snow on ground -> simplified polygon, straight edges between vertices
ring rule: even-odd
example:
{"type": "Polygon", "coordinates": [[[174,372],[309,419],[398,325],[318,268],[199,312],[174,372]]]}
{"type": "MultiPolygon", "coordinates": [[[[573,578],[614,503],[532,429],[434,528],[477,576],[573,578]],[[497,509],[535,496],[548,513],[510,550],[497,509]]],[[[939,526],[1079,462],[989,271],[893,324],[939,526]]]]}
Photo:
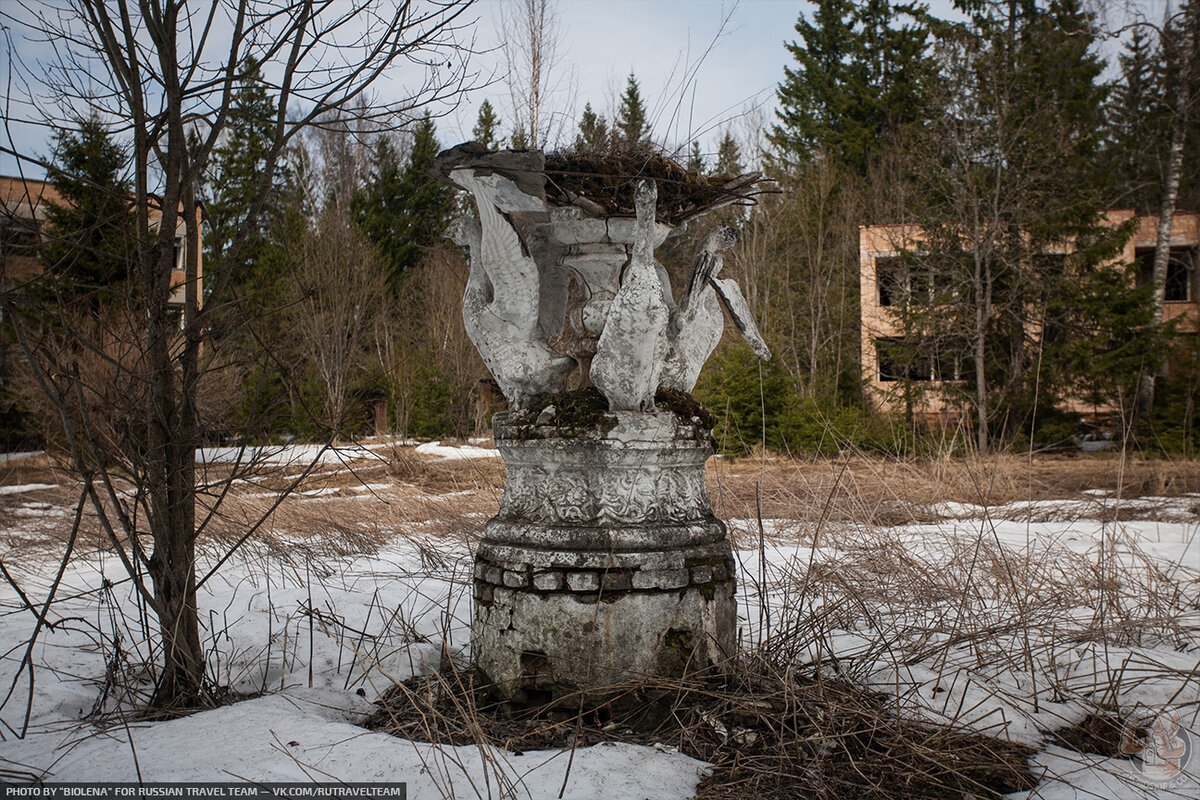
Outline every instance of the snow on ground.
{"type": "Polygon", "coordinates": [[[0,463],[22,460],[33,457],[45,455],[45,451],[25,451],[21,452],[16,452],[0,453],[0,463]]]}
{"type": "MultiPolygon", "coordinates": [[[[465,545],[448,543],[437,553],[399,538],[374,555],[286,563],[253,551],[234,558],[201,587],[203,634],[214,682],[262,696],[174,721],[100,727],[78,720],[94,712],[110,721],[120,687],[149,687],[136,665],[150,660],[140,607],[116,558],[102,554],[72,561],[32,656],[37,667],[28,735],[18,740],[29,689],[25,672],[1,712],[0,770],[71,780],[283,780],[407,781],[411,798],[556,797],[565,780],[567,798],[684,798],[692,795],[704,765],[683,755],[630,745],[603,745],[577,750],[512,753],[489,747],[436,747],[372,733],[356,726],[393,682],[436,669],[443,657],[468,658],[470,606],[470,555],[465,545]]],[[[1038,521],[1045,508],[1016,505],[1000,510],[961,507],[941,523],[882,529],[824,529],[814,543],[813,528],[790,520],[765,520],[763,548],[738,552],[741,625],[750,644],[785,634],[797,638],[797,662],[834,662],[839,673],[895,697],[901,713],[959,724],[1042,748],[1034,763],[1046,773],[1039,789],[1012,800],[1050,800],[1200,797],[1200,756],[1193,757],[1183,786],[1142,788],[1132,761],[1080,754],[1056,746],[1046,737],[1105,703],[1146,711],[1172,705],[1200,753],[1200,516],[1186,516],[1198,498],[1142,499],[1154,520],[1099,522],[1090,499],[1062,505],[1055,521],[1038,521]],[[1112,630],[1111,605],[1119,605],[1130,630],[1112,630]]],[[[0,694],[12,683],[37,617],[9,584],[0,584],[0,694]]],[[[49,591],[55,564],[5,562],[26,595],[39,603],[49,591]]],[[[758,521],[732,520],[735,529],[757,539],[758,521]]],[[[45,503],[25,503],[29,513],[52,513],[45,503]]]]}
{"type": "MultiPolygon", "coordinates": [[[[332,446],[313,444],[299,444],[202,448],[197,451],[197,462],[209,464],[226,463],[277,465],[300,467],[311,465],[338,465],[361,459],[381,460],[380,451],[401,446],[413,446],[415,442],[397,439],[393,441],[332,446]]],[[[471,444],[460,446],[442,445],[440,441],[429,442],[415,446],[416,453],[448,459],[498,458],[498,452],[493,448],[475,446],[488,440],[473,439],[471,444]]]]}
{"type": "Polygon", "coordinates": [[[383,446],[346,445],[330,446],[314,444],[290,445],[236,446],[198,449],[196,457],[197,463],[213,464],[227,463],[295,466],[337,464],[365,458],[380,458],[374,451],[383,446]]]}
{"type": "MultiPolygon", "coordinates": [[[[465,547],[446,552],[436,567],[414,547],[401,542],[371,557],[285,565],[256,558],[234,559],[201,588],[204,633],[214,680],[243,692],[268,692],[264,696],[176,720],[99,729],[73,720],[113,707],[99,700],[115,675],[136,683],[133,665],[145,658],[135,598],[115,558],[76,561],[68,570],[51,618],[55,628],[43,631],[33,653],[37,669],[29,734],[18,741],[10,728],[20,728],[27,695],[24,679],[0,715],[7,726],[0,747],[0,769],[62,781],[169,781],[208,780],[408,782],[409,798],[556,797],[565,780],[567,798],[690,798],[705,765],[681,754],[622,744],[603,744],[569,753],[557,751],[507,753],[493,747],[439,747],[370,732],[355,725],[374,709],[370,702],[399,680],[437,669],[445,646],[459,659],[469,638],[469,558],[465,547]]],[[[0,644],[9,651],[0,664],[0,684],[7,691],[35,618],[9,586],[0,592],[0,644]]],[[[15,572],[26,594],[44,598],[53,575],[44,566],[15,572]]]]}
{"type": "MultiPolygon", "coordinates": [[[[53,767],[55,781],[127,782],[136,776],[145,781],[227,781],[236,780],[283,782],[406,782],[409,798],[468,797],[557,797],[565,782],[567,798],[689,798],[704,764],[686,756],[623,744],[604,744],[577,750],[572,760],[565,751],[510,753],[491,747],[452,747],[413,742],[365,730],[353,723],[373,710],[370,703],[345,690],[293,688],[177,720],[118,728],[103,736],[57,735],[61,757],[53,767]]],[[[11,764],[39,756],[22,742],[2,756],[11,764]]]]}
{"type": "MultiPolygon", "coordinates": [[[[1143,507],[1155,509],[1156,519],[1101,523],[1067,506],[1055,521],[1031,522],[1029,509],[1014,504],[1002,518],[998,509],[956,510],[956,520],[878,530],[825,530],[813,547],[811,527],[789,520],[764,520],[762,550],[738,553],[747,633],[752,642],[796,635],[800,663],[836,663],[836,672],[894,697],[902,713],[936,722],[953,722],[987,734],[1047,749],[1034,761],[1047,771],[1045,781],[1029,798],[1200,797],[1200,754],[1191,758],[1182,787],[1141,789],[1132,761],[1086,756],[1052,747],[1053,735],[1106,705],[1152,718],[1160,708],[1174,707],[1196,753],[1200,753],[1200,515],[1187,513],[1196,498],[1146,498],[1143,507]]],[[[747,542],[758,538],[758,520],[732,520],[730,525],[747,542]]]]}
{"type": "Polygon", "coordinates": [[[34,491],[58,488],[57,485],[38,483],[21,485],[0,486],[0,496],[18,494],[34,491]]]}
{"type": "Polygon", "coordinates": [[[416,452],[425,455],[435,456],[448,460],[456,460],[499,457],[498,451],[493,448],[485,448],[471,445],[457,446],[442,445],[439,440],[419,445],[415,448],[416,452]]]}

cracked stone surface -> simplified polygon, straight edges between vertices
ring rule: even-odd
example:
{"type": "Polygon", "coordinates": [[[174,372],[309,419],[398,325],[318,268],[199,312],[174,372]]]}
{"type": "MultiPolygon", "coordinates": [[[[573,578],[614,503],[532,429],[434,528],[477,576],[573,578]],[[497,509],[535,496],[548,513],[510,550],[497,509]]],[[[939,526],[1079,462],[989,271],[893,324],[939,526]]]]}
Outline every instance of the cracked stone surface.
{"type": "Polygon", "coordinates": [[[653,254],[654,222],[657,193],[653,180],[640,180],[635,193],[637,215],[633,253],[621,279],[620,286],[610,305],[607,318],[597,344],[596,353],[591,365],[591,381],[606,396],[613,411],[648,411],[652,409],[668,347],[667,328],[671,313],[653,254]]]}

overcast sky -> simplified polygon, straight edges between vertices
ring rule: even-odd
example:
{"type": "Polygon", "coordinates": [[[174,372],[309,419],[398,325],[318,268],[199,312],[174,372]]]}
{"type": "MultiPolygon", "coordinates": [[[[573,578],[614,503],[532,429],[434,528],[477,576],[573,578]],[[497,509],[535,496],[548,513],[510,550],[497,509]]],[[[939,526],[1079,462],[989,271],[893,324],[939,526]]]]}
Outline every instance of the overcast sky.
{"type": "MultiPolygon", "coordinates": [[[[774,90],[789,59],[783,43],[795,38],[794,27],[799,12],[812,10],[810,4],[783,0],[559,0],[558,11],[562,79],[548,105],[571,118],[563,122],[572,133],[579,113],[587,102],[610,119],[631,71],[637,76],[657,137],[678,144],[698,137],[704,150],[712,150],[723,127],[753,107],[774,108],[774,90]]],[[[443,141],[469,139],[479,103],[486,97],[500,111],[506,133],[512,123],[502,52],[482,53],[477,62],[486,75],[495,74],[498,82],[469,96],[439,127],[443,141]]],[[[477,4],[479,45],[485,49],[498,44],[500,0],[482,0],[477,4]]]]}
{"type": "MultiPolygon", "coordinates": [[[[737,134],[741,115],[759,110],[760,118],[772,122],[776,105],[774,92],[786,65],[793,63],[784,45],[797,39],[794,26],[800,13],[811,19],[813,4],[794,0],[557,0],[561,66],[565,77],[549,106],[574,117],[565,123],[572,134],[585,101],[610,118],[631,70],[637,75],[654,127],[656,141],[685,148],[691,139],[698,139],[704,152],[712,153],[724,128],[732,124],[737,134]]],[[[439,136],[445,145],[469,139],[479,105],[486,96],[499,111],[507,134],[511,125],[508,89],[502,82],[504,58],[497,49],[481,55],[476,62],[486,75],[494,74],[499,82],[469,95],[459,107],[439,124],[439,136]]],[[[1109,1],[1104,26],[1115,30],[1140,11],[1149,21],[1160,22],[1168,0],[1109,1]]],[[[477,0],[479,47],[486,49],[499,43],[499,10],[504,0],[477,0]]],[[[934,15],[954,19],[953,0],[927,0],[934,15]]],[[[1102,45],[1106,53],[1117,51],[1118,42],[1102,45]]]]}
{"type": "MultiPolygon", "coordinates": [[[[795,0],[558,0],[559,79],[547,104],[566,137],[572,136],[585,101],[610,118],[631,71],[637,75],[657,140],[679,147],[696,138],[705,152],[712,153],[723,130],[732,125],[736,134],[745,128],[744,113],[770,123],[775,109],[774,90],[790,60],[784,44],[796,39],[794,27],[798,14],[811,15],[812,4],[795,0]]],[[[478,0],[468,13],[477,21],[470,27],[479,53],[473,60],[482,83],[492,83],[466,95],[456,109],[442,108],[438,124],[439,138],[445,147],[470,138],[479,104],[487,97],[497,109],[505,136],[513,123],[500,43],[500,0],[478,0]]],[[[38,128],[21,128],[14,143],[20,151],[46,156],[49,147],[38,128]]],[[[1161,20],[1167,0],[1144,0],[1136,5],[1153,21],[1161,20]]],[[[1107,27],[1117,27],[1129,15],[1124,6],[1116,5],[1108,12],[1107,27]]],[[[949,0],[931,2],[933,13],[945,16],[952,13],[949,0]]],[[[0,155],[0,172],[14,175],[15,163],[11,156],[0,155]]],[[[385,96],[389,89],[386,81],[378,87],[385,96]]],[[[400,73],[391,80],[404,81],[400,73]]]]}

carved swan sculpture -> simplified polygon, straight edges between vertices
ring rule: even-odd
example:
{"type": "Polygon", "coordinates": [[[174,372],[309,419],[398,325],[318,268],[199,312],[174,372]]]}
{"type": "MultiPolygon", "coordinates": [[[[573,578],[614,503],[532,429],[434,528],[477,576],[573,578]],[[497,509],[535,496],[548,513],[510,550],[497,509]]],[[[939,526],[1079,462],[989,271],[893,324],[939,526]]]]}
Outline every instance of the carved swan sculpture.
{"type": "Polygon", "coordinates": [[[718,226],[707,235],[696,258],[688,285],[671,325],[671,347],[661,377],[662,385],[688,393],[694,388],[703,366],[720,341],[725,323],[718,300],[728,311],[740,333],[758,357],[769,361],[770,351],[759,332],[740,289],[733,280],[716,278],[724,264],[720,253],[730,250],[739,240],[738,231],[728,226],[718,226]]]}
{"type": "Polygon", "coordinates": [[[576,367],[575,359],[555,352],[542,338],[538,325],[540,292],[538,270],[505,212],[536,209],[540,201],[521,191],[509,178],[496,174],[481,176],[468,167],[452,170],[450,179],[473,194],[480,219],[463,219],[450,227],[446,235],[457,243],[470,249],[471,267],[462,305],[466,330],[510,405],[517,409],[528,408],[542,398],[565,390],[567,377],[576,367]]]}
{"type": "Polygon", "coordinates": [[[620,286],[610,305],[607,318],[598,340],[590,371],[592,382],[608,400],[613,411],[653,411],[654,398],[667,352],[667,329],[670,311],[653,253],[654,248],[657,189],[653,180],[641,179],[635,189],[636,226],[632,253],[621,277],[620,286]]]}

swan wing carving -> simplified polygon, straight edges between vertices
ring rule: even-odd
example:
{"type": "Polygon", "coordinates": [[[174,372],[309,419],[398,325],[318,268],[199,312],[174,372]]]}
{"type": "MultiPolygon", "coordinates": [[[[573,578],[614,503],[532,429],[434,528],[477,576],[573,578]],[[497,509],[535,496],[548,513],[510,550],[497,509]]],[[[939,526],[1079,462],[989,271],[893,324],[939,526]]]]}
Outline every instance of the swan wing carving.
{"type": "Polygon", "coordinates": [[[540,336],[538,325],[539,279],[537,267],[505,212],[536,209],[530,206],[543,202],[520,191],[511,181],[500,175],[477,176],[472,169],[454,169],[450,178],[473,194],[480,219],[461,219],[447,230],[447,236],[470,251],[471,265],[462,305],[466,331],[510,404],[517,409],[529,407],[545,396],[565,391],[567,377],[575,369],[575,361],[554,351],[540,336]]]}

